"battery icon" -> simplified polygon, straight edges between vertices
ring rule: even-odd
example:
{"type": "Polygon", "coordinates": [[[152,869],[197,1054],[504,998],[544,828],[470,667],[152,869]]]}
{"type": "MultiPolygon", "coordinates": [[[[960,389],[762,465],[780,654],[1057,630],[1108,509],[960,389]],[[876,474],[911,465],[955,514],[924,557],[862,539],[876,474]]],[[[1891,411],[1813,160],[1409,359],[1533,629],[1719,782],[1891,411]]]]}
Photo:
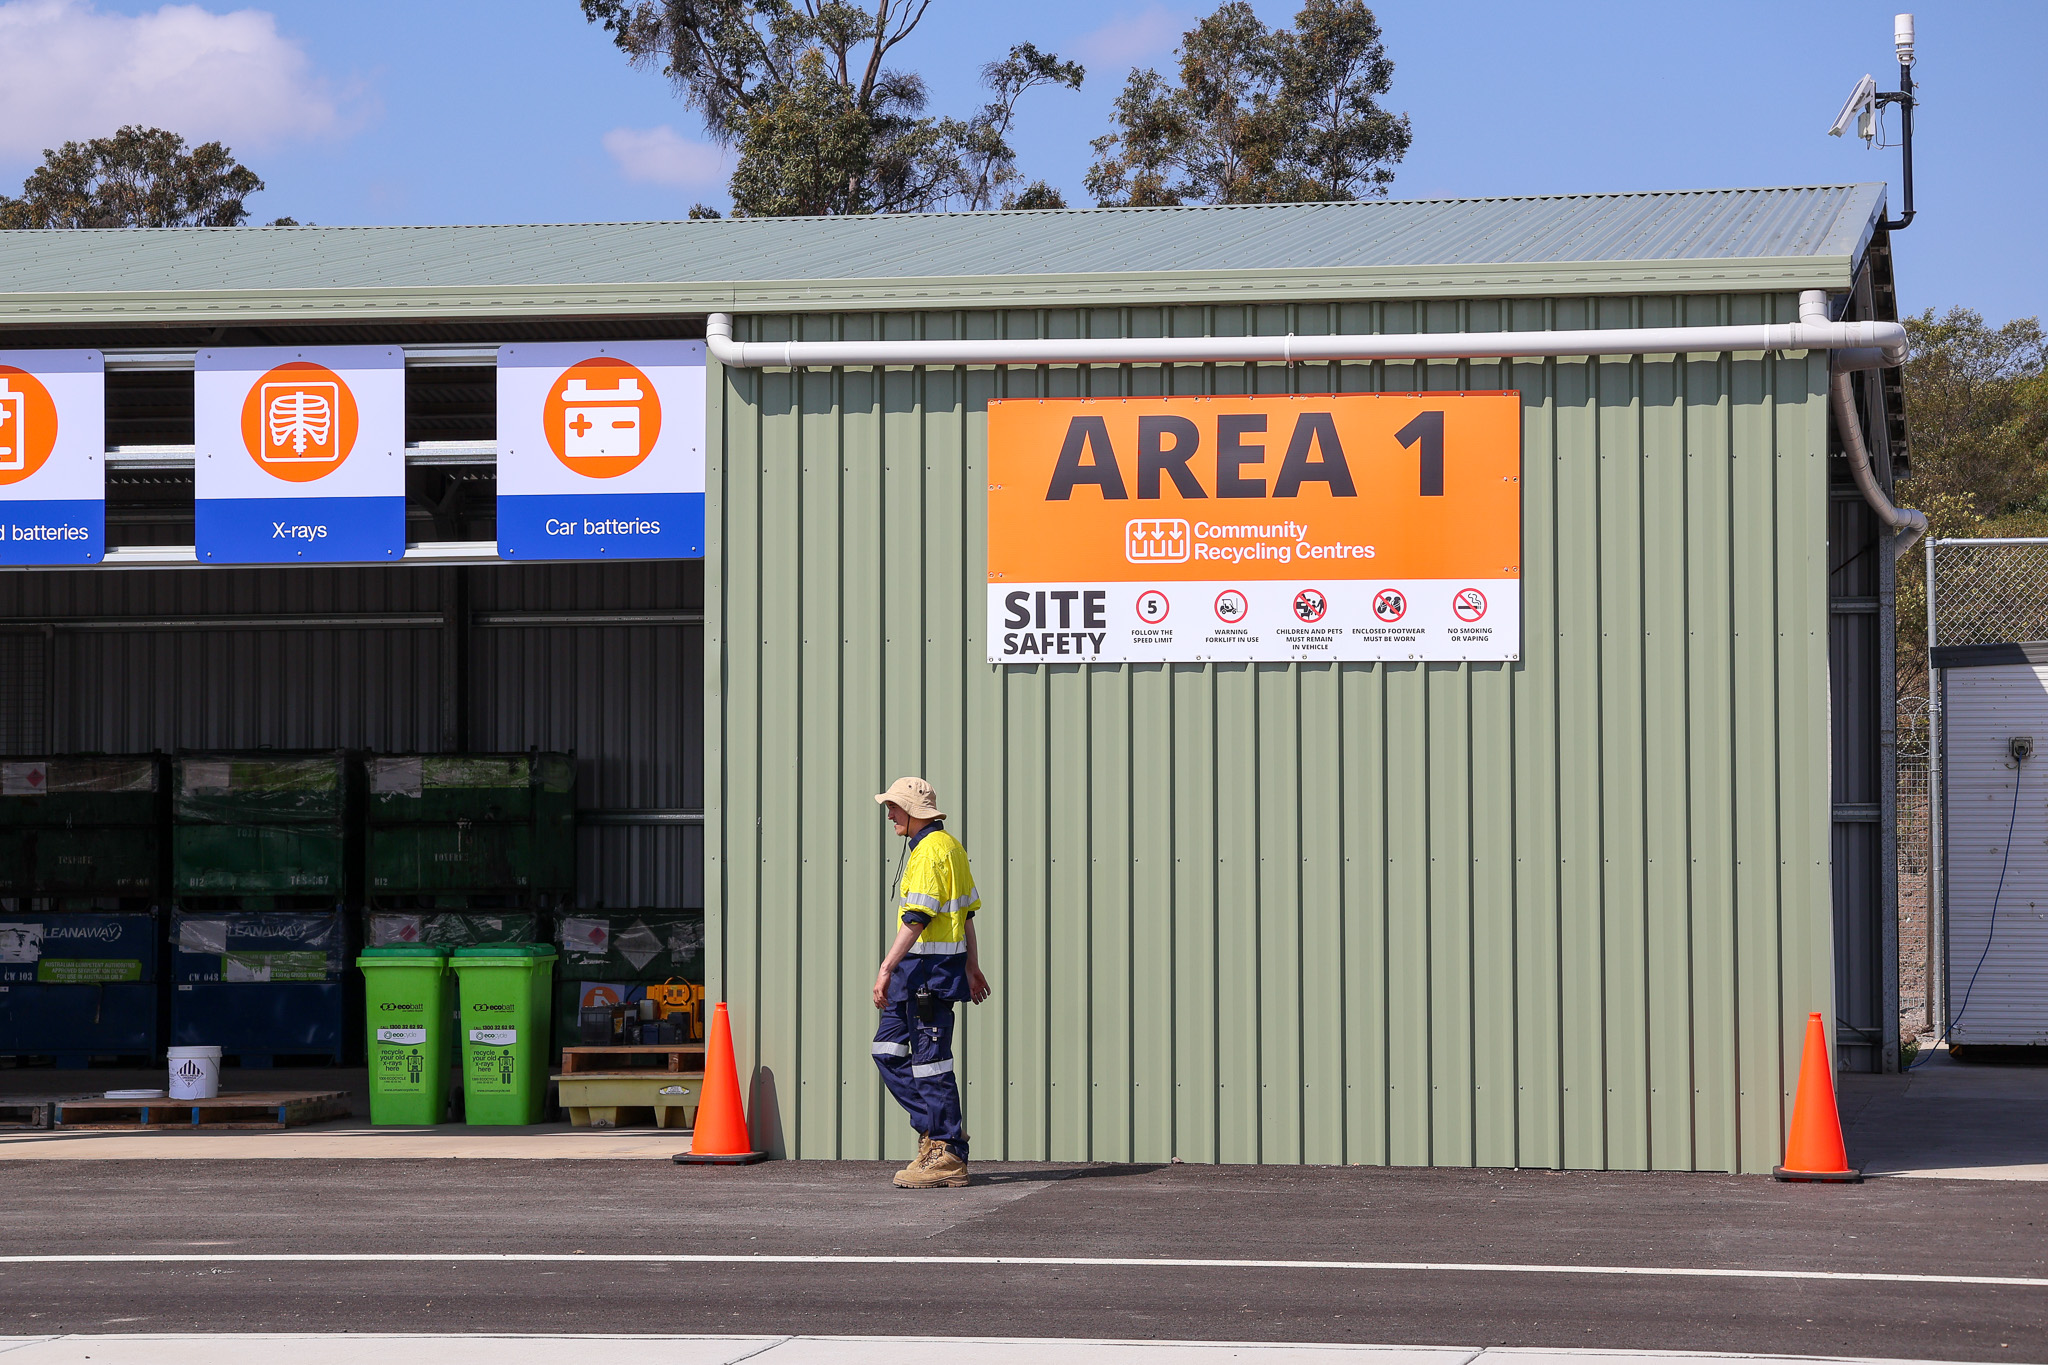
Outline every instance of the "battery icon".
{"type": "Polygon", "coordinates": [[[26,410],[27,394],[11,389],[7,378],[0,376],[0,470],[20,470],[26,468],[26,410]]]}

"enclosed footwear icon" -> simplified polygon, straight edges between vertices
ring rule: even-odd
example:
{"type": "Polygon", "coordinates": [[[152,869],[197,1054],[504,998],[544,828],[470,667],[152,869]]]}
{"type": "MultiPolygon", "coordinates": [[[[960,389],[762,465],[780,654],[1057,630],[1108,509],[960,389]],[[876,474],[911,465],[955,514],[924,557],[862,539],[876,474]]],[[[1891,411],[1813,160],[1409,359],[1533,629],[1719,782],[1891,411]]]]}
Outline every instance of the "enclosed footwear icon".
{"type": "Polygon", "coordinates": [[[593,388],[587,377],[569,378],[562,393],[563,451],[565,459],[608,458],[638,459],[641,455],[642,404],[644,399],[637,376],[621,375],[611,388],[593,388]]]}

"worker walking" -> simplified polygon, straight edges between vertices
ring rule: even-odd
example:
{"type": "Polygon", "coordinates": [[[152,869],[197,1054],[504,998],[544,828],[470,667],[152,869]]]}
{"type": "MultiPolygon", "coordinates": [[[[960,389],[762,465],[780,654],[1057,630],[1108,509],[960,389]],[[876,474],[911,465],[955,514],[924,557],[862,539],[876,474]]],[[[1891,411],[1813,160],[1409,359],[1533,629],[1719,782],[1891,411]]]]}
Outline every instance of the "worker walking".
{"type": "Polygon", "coordinates": [[[871,1051],[884,1081],[921,1136],[917,1155],[893,1180],[898,1187],[917,1189],[967,1185],[968,1144],[952,1052],[955,1001],[985,1001],[991,990],[981,971],[973,920],[980,903],[964,847],[945,830],[932,786],[921,778],[904,776],[874,798],[908,845],[895,913],[900,927],[874,981],[873,1002],[882,1015],[871,1051]]]}

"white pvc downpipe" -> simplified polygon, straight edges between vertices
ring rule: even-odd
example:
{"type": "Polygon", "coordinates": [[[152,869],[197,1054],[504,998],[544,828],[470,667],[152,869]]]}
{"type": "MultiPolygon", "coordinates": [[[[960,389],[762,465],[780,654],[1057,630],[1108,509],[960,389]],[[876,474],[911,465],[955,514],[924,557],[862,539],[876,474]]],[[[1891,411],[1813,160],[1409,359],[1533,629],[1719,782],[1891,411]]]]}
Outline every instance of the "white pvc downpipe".
{"type": "Polygon", "coordinates": [[[1538,357],[1758,351],[1870,349],[1880,353],[1886,366],[1905,362],[1905,329],[1897,322],[1834,322],[1827,320],[1825,291],[1811,290],[1801,294],[1801,321],[1785,324],[1510,332],[1085,339],[734,342],[730,314],[711,313],[706,326],[707,349],[724,365],[740,368],[768,367],[917,366],[1247,362],[1304,363],[1381,360],[1449,360],[1482,357],[1538,357]]]}
{"type": "Polygon", "coordinates": [[[1894,546],[1895,556],[1904,552],[1927,524],[1921,512],[1893,507],[1876,483],[1854,414],[1846,371],[1903,365],[1907,355],[1906,331],[1899,322],[1829,320],[1825,290],[1806,290],[1800,294],[1800,319],[1797,323],[1556,331],[1161,338],[735,342],[730,313],[712,313],[706,321],[707,349],[721,364],[735,368],[786,367],[1228,363],[1268,362],[1307,363],[1383,360],[1428,360],[1820,350],[1831,352],[1831,387],[1838,425],[1862,495],[1889,529],[1912,531],[1894,546]]]}

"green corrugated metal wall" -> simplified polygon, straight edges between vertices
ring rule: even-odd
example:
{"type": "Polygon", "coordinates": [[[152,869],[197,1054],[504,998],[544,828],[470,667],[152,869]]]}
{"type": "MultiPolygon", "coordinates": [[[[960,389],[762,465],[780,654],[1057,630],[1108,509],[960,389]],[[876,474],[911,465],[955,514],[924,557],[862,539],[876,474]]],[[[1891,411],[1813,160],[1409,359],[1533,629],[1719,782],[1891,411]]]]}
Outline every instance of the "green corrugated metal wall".
{"type": "MultiPolygon", "coordinates": [[[[1499,364],[727,371],[714,378],[707,613],[707,892],[713,998],[730,1000],[757,1140],[797,1158],[904,1158],[913,1137],[870,1065],[871,981],[893,927],[883,907],[897,849],[869,795],[906,770],[931,778],[972,856],[985,904],[978,926],[994,999],[961,1012],[961,1073],[975,1158],[1767,1170],[1779,1156],[1806,1011],[1831,1013],[1823,355],[1499,364]],[[1062,666],[999,669],[983,662],[985,404],[993,397],[1335,390],[1517,389],[1525,397],[1524,656],[1521,664],[1062,666]]],[[[1792,321],[1793,295],[1720,296],[758,317],[741,322],[744,339],[1447,331],[1792,321]]]]}

